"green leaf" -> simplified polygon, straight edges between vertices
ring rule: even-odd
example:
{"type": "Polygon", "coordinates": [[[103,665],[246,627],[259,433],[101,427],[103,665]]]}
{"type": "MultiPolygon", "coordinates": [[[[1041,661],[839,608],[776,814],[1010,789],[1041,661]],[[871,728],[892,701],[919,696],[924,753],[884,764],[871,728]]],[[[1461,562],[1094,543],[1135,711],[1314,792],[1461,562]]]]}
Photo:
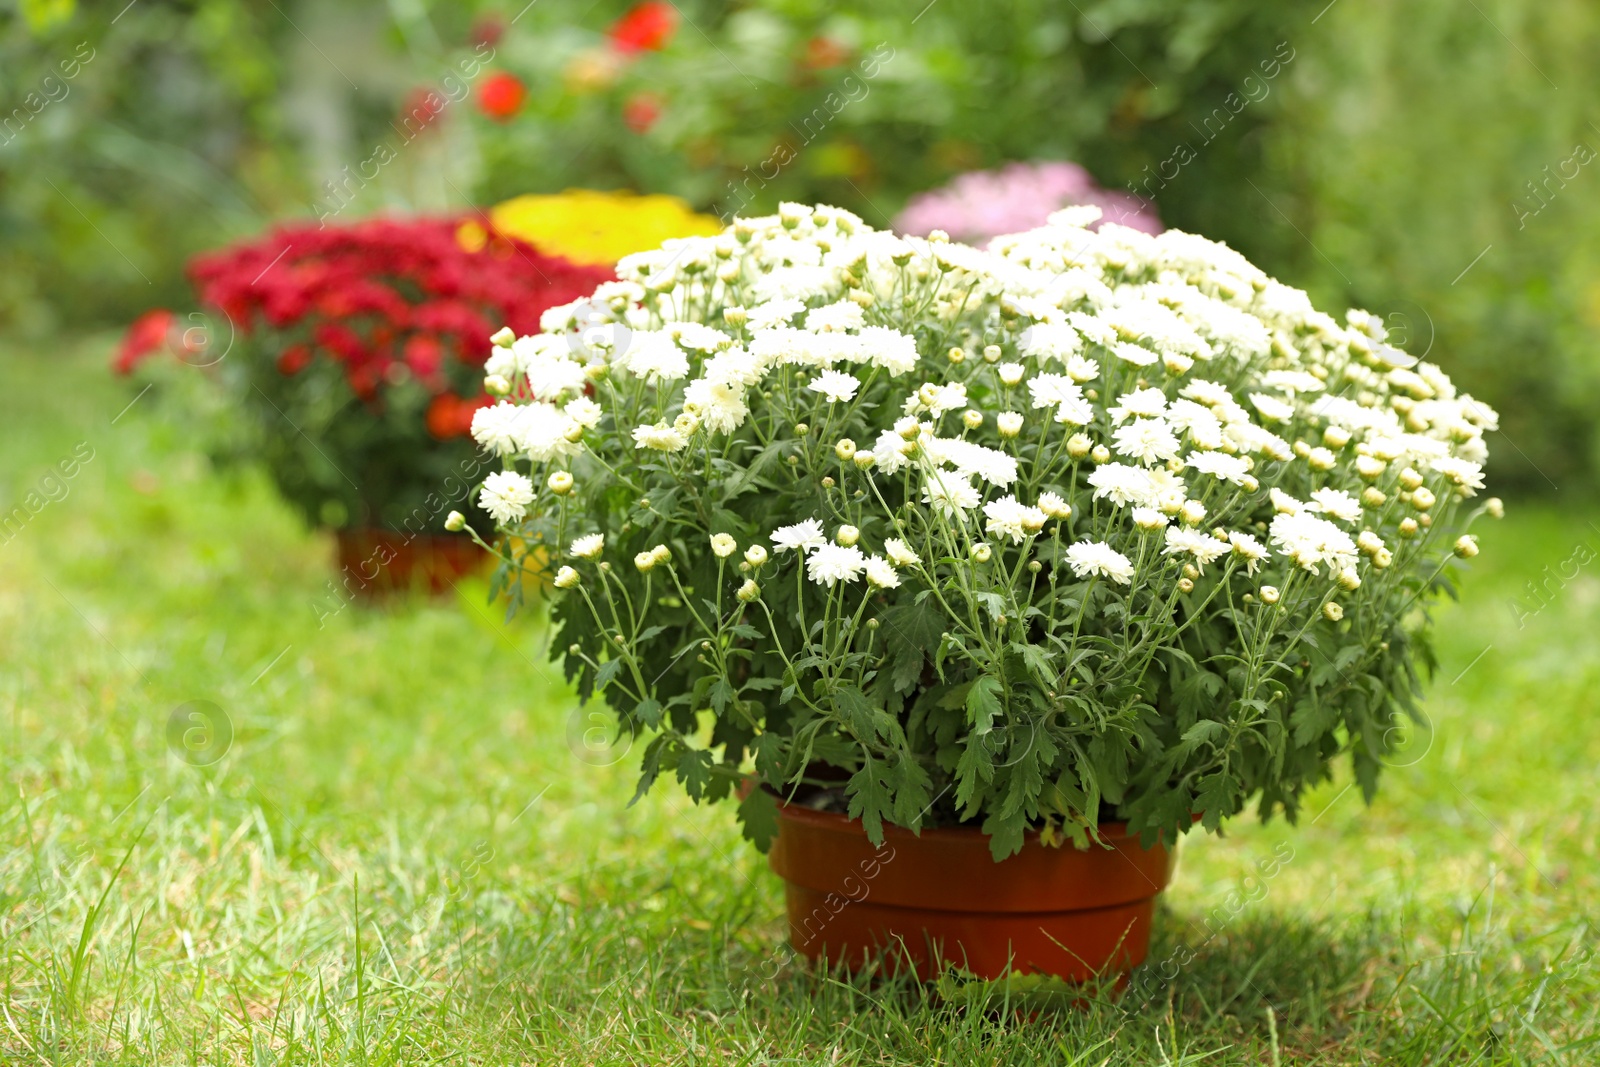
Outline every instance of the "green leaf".
{"type": "Polygon", "coordinates": [[[687,749],[681,753],[676,766],[676,773],[679,781],[683,783],[686,793],[695,801],[701,800],[712,777],[713,760],[710,753],[702,749],[687,749]]]}
{"type": "Polygon", "coordinates": [[[766,790],[758,787],[751,790],[739,806],[738,813],[742,835],[762,853],[768,852],[777,835],[779,823],[776,799],[766,790]]]}
{"type": "Polygon", "coordinates": [[[661,703],[653,698],[646,698],[637,705],[634,711],[634,718],[648,728],[654,729],[659,726],[662,718],[663,709],[661,703]]]}
{"type": "Polygon", "coordinates": [[[890,813],[892,806],[889,775],[884,764],[867,756],[862,766],[848,781],[846,791],[849,800],[848,815],[861,821],[870,841],[875,845],[881,845],[883,841],[882,821],[884,816],[890,813]]]}
{"type": "Polygon", "coordinates": [[[999,680],[990,676],[983,676],[976,680],[967,694],[966,705],[968,722],[972,725],[976,735],[983,736],[991,731],[994,718],[1003,711],[1000,699],[1002,688],[999,680]]]}

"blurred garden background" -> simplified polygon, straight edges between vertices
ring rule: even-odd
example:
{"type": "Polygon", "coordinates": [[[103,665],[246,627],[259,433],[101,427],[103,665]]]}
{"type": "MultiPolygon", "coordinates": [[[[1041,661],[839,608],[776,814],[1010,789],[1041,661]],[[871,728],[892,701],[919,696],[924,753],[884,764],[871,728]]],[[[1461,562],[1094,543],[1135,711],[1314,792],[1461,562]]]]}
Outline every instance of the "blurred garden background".
{"type": "MultiPolygon", "coordinates": [[[[0,1061],[27,1063],[767,1062],[1458,1063],[1593,1063],[1600,984],[1591,946],[1600,872],[1596,726],[1600,439],[1600,7],[1582,0],[1084,0],[671,3],[390,0],[0,0],[0,506],[46,500],[0,543],[0,703],[6,795],[0,814],[0,1061]],[[109,371],[125,328],[152,307],[199,315],[188,261],[279,225],[449,214],[573,188],[672,194],[706,217],[770,211],[782,200],[836,203],[888,227],[916,196],[969,172],[1034,161],[1075,161],[1105,190],[1143,197],[1162,224],[1224,240],[1331,311],[1360,306],[1501,414],[1487,475],[1511,514],[1488,533],[1463,606],[1443,609],[1428,733],[1371,810],[1331,782],[1300,829],[1242,820],[1230,837],[1190,841],[1157,936],[1159,959],[1186,961],[1141,1004],[1107,1004],[1031,1030],[1006,1012],[953,1017],[925,992],[802,985],[788,963],[772,972],[781,893],[723,812],[658,792],[629,810],[627,753],[596,745],[547,656],[537,612],[506,625],[475,577],[442,602],[346,610],[328,580],[329,546],[249,468],[215,468],[196,426],[229,413],[148,404],[109,371]],[[169,754],[168,711],[197,698],[228,708],[228,758],[198,766],[169,754]],[[1299,859],[1264,889],[1260,865],[1286,848],[1299,859]]],[[[540,224],[581,245],[596,222],[578,210],[540,224]]]]}

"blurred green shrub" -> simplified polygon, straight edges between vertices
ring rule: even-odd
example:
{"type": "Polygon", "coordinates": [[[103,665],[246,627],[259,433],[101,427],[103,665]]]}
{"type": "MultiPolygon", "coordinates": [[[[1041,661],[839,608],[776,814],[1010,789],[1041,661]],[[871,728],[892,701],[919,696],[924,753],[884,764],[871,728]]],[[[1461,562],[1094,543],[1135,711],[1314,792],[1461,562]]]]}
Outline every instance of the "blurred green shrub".
{"type": "Polygon", "coordinates": [[[1409,351],[1430,353],[1462,386],[1502,411],[1502,431],[1491,444],[1493,485],[1547,492],[1594,486],[1600,460],[1595,412],[1600,396],[1600,157],[1600,66],[1600,7],[1585,0],[1473,0],[1396,0],[1337,4],[1302,36],[1304,53],[1289,75],[1283,119],[1266,135],[1266,180],[1254,177],[1273,205],[1240,178],[1231,183],[1244,211],[1216,231],[1279,275],[1314,289],[1319,300],[1363,305],[1407,332],[1409,351]]]}

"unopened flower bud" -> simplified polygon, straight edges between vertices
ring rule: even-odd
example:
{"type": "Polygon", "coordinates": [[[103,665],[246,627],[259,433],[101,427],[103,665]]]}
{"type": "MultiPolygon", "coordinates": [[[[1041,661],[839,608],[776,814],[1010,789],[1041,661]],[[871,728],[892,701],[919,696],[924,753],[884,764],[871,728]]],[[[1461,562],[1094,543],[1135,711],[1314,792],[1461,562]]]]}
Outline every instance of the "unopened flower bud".
{"type": "Polygon", "coordinates": [[[835,452],[838,458],[842,461],[849,461],[856,455],[856,446],[852,439],[845,438],[838,441],[835,446],[835,452]]]}
{"type": "Polygon", "coordinates": [[[964,362],[966,355],[963,349],[959,347],[951,347],[948,351],[947,356],[950,362],[958,365],[964,362]]]}
{"type": "Polygon", "coordinates": [[[496,346],[506,348],[511,347],[516,338],[515,332],[508,326],[503,326],[492,334],[490,338],[491,343],[496,346]]]}
{"type": "Polygon", "coordinates": [[[1323,442],[1332,449],[1341,449],[1348,443],[1351,438],[1350,432],[1339,426],[1328,426],[1323,433],[1323,442]]]}
{"type": "Polygon", "coordinates": [[[1363,491],[1360,498],[1363,505],[1371,510],[1382,506],[1386,502],[1387,498],[1385,494],[1375,486],[1367,486],[1363,491]]]}
{"type": "Polygon", "coordinates": [[[1022,430],[1024,420],[1021,414],[1013,412],[1005,412],[997,416],[997,428],[1001,437],[1006,438],[1016,437],[1022,430]]]}
{"type": "Polygon", "coordinates": [[[1423,477],[1413,468],[1408,467],[1399,472],[1398,481],[1402,488],[1409,491],[1418,489],[1423,483],[1423,477]]]}
{"type": "Polygon", "coordinates": [[[1503,503],[1501,499],[1497,497],[1491,497],[1486,500],[1484,505],[1485,511],[1491,518],[1500,519],[1504,517],[1505,512],[1503,503]]]}
{"type": "Polygon", "coordinates": [[[985,346],[983,350],[983,359],[988,363],[992,364],[996,362],[1001,358],[1002,350],[998,345],[991,344],[985,346]]]}
{"type": "Polygon", "coordinates": [[[988,544],[980,542],[973,545],[971,549],[971,557],[980,564],[988,562],[992,556],[992,550],[988,544]]]}
{"type": "Polygon", "coordinates": [[[853,457],[855,465],[860,469],[864,470],[872,467],[875,462],[875,456],[873,452],[869,450],[862,450],[856,452],[853,457]]]}
{"type": "Polygon", "coordinates": [[[1030,573],[1036,574],[1040,573],[1042,569],[1042,565],[1039,560],[1032,560],[1028,563],[1027,568],[1030,573]]]}
{"type": "Polygon", "coordinates": [[[1268,585],[1270,586],[1263,586],[1260,591],[1260,598],[1262,602],[1268,605],[1273,605],[1278,603],[1281,594],[1277,587],[1268,585]]]}
{"type": "Polygon", "coordinates": [[[1417,535],[1419,527],[1415,518],[1407,517],[1401,521],[1398,528],[1400,536],[1404,538],[1412,538],[1417,535]]]}
{"type": "Polygon", "coordinates": [[[1355,569],[1347,567],[1341,570],[1336,577],[1336,581],[1340,588],[1348,592],[1358,589],[1361,584],[1361,580],[1355,569]]]}
{"type": "Polygon", "coordinates": [[[508,395],[512,388],[510,381],[501,375],[495,374],[486,376],[483,382],[484,391],[492,396],[502,397],[508,395]]]}
{"type": "MultiPolygon", "coordinates": [[[[1109,462],[1112,457],[1108,448],[1103,445],[1095,445],[1090,451],[1090,458],[1097,464],[1104,464],[1109,462]]],[[[1069,454],[1071,451],[1071,445],[1069,441],[1069,454]]]]}
{"type": "Polygon", "coordinates": [[[647,550],[636,554],[635,559],[635,564],[638,570],[642,573],[647,573],[653,569],[656,565],[656,560],[653,554],[647,550]]]}
{"type": "Polygon", "coordinates": [[[768,560],[768,552],[762,544],[752,544],[746,551],[744,555],[745,560],[753,567],[760,567],[768,560]]]}
{"type": "Polygon", "coordinates": [[[1198,577],[1199,571],[1191,564],[1185,564],[1182,571],[1182,576],[1187,579],[1192,580],[1198,577]]]}
{"type": "Polygon", "coordinates": [[[1411,504],[1419,511],[1426,511],[1432,508],[1436,501],[1434,493],[1425,487],[1416,489],[1412,494],[1411,504]]]}
{"type": "Polygon", "coordinates": [[[984,419],[983,414],[977,410],[970,408],[963,412],[962,419],[964,426],[970,430],[976,430],[982,426],[984,419]]]}
{"type": "Polygon", "coordinates": [[[808,424],[801,422],[795,424],[794,429],[796,436],[804,436],[808,433],[810,428],[808,424]]]}
{"type": "Polygon", "coordinates": [[[732,306],[724,309],[722,314],[724,322],[735,328],[743,327],[748,318],[748,312],[744,307],[732,306]]]}
{"type": "Polygon", "coordinates": [[[670,550],[665,544],[659,544],[650,550],[652,556],[658,564],[666,562],[670,560],[672,555],[670,550]]]}
{"type": "Polygon", "coordinates": [[[1453,549],[1454,554],[1459,558],[1468,559],[1475,557],[1479,552],[1479,548],[1476,538],[1470,535],[1462,535],[1455,542],[1453,549]]]}
{"type": "Polygon", "coordinates": [[[1260,488],[1259,480],[1252,475],[1247,474],[1242,478],[1240,483],[1242,488],[1247,492],[1252,493],[1257,492],[1260,488]]]}
{"type": "Polygon", "coordinates": [[[1372,564],[1375,569],[1381,570],[1385,569],[1392,563],[1393,559],[1391,551],[1386,548],[1381,548],[1374,553],[1372,560],[1372,564]]]}
{"type": "Polygon", "coordinates": [[[1337,459],[1334,453],[1328,449],[1320,446],[1310,450],[1306,458],[1308,464],[1313,470],[1324,471],[1330,470],[1336,465],[1337,459]]]}
{"type": "Polygon", "coordinates": [[[1180,592],[1186,594],[1193,591],[1194,587],[1194,581],[1188,577],[1182,577],[1177,584],[1180,592]]]}
{"type": "Polygon", "coordinates": [[[459,532],[465,528],[466,522],[464,515],[458,511],[451,511],[448,515],[444,524],[446,530],[453,532],[459,532]]]}
{"type": "Polygon", "coordinates": [[[574,485],[574,480],[569,471],[553,471],[547,479],[547,487],[558,496],[570,493],[574,485]]]}
{"type": "Polygon", "coordinates": [[[1007,363],[998,366],[998,375],[1003,384],[1009,387],[1013,387],[1020,384],[1024,376],[1024,368],[1021,364],[1007,363]]]}
{"type": "Polygon", "coordinates": [[[580,582],[579,572],[571,566],[561,566],[553,582],[555,588],[565,590],[577,586],[580,582]]]}
{"type": "Polygon", "coordinates": [[[1382,476],[1387,468],[1387,462],[1370,455],[1359,455],[1356,460],[1356,471],[1365,480],[1372,481],[1382,476]]]}
{"type": "Polygon", "coordinates": [[[858,528],[852,525],[841,525],[836,532],[835,539],[837,544],[844,547],[854,546],[859,540],[860,533],[858,528]]]}
{"type": "Polygon", "coordinates": [[[1203,504],[1197,500],[1188,500],[1181,506],[1180,515],[1182,520],[1186,525],[1194,526],[1202,522],[1206,514],[1206,510],[1203,504]]]}
{"type": "Polygon", "coordinates": [[[1344,616],[1344,612],[1342,606],[1334,601],[1327,601],[1322,608],[1322,613],[1326,619],[1332,622],[1339,622],[1344,616]]]}
{"type": "Polygon", "coordinates": [[[757,598],[760,594],[760,586],[752,579],[747,579],[739,588],[736,594],[737,598],[742,602],[748,602],[757,598]]]}
{"type": "Polygon", "coordinates": [[[737,542],[732,536],[726,533],[717,533],[712,536],[710,540],[713,553],[718,559],[727,558],[737,549],[737,542]]]}

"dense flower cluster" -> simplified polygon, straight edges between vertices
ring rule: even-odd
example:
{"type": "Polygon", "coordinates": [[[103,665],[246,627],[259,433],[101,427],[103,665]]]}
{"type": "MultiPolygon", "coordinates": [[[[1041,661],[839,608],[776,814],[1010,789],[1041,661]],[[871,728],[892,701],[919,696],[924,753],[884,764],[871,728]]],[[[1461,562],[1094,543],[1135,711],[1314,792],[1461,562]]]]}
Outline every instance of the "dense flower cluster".
{"type": "Polygon", "coordinates": [[[259,240],[196,259],[189,272],[202,302],[225,313],[240,333],[259,337],[284,375],[298,374],[318,359],[336,362],[353,392],[365,402],[376,402],[385,386],[413,378],[434,395],[427,412],[427,429],[437,438],[465,434],[474,410],[490,400],[480,390],[477,369],[490,354],[489,335],[504,325],[516,331],[531,330],[544,306],[568,301],[608,277],[606,273],[548,257],[516,238],[486,231],[478,248],[469,252],[455,239],[462,219],[371,220],[344,227],[288,227],[259,240]]]}
{"type": "Polygon", "coordinates": [[[1025,231],[1044,224],[1052,212],[1071,205],[1087,205],[1101,208],[1105,220],[1155,235],[1163,230],[1155,205],[1137,196],[1101,188],[1084,168],[1072,162],[1014,162],[996,170],[963,173],[944,187],[913,196],[894,223],[896,230],[922,236],[941,229],[956,240],[982,245],[997,236],[1025,231]]]}
{"type": "Polygon", "coordinates": [[[372,526],[415,533],[436,528],[451,504],[482,478],[483,462],[467,434],[475,413],[494,399],[484,390],[484,366],[495,330],[533,331],[543,309],[587,293],[612,274],[544,255],[522,241],[484,229],[476,251],[460,246],[460,217],[411,220],[376,219],[341,227],[294,226],[192,262],[190,271],[203,311],[178,318],[167,312],[149,312],[132,326],[115,365],[126,373],[163,347],[189,366],[179,376],[152,368],[185,407],[185,416],[217,460],[260,463],[284,495],[313,524],[337,527],[372,526]]]}
{"type": "MultiPolygon", "coordinates": [[[[571,546],[556,580],[568,669],[617,708],[624,729],[655,733],[644,760],[645,783],[670,770],[696,798],[724,795],[748,759],[776,790],[845,780],[849,810],[869,825],[979,819],[1003,856],[1032,828],[1079,836],[1113,816],[1148,834],[1182,832],[1196,815],[1212,828],[1251,798],[1289,812],[1343,751],[1370,793],[1399,715],[1416,713],[1414,608],[1476,544],[1460,532],[1479,489],[1494,412],[1386,342],[1380,321],[1358,311],[1339,322],[1226,247],[1176,230],[1154,236],[1100,221],[1097,207],[1073,207],[982,252],[935,233],[925,240],[875,231],[844,210],[784,204],[777,214],[622,259],[616,281],[542,316],[543,333],[509,339],[485,369],[517,384],[511,400],[476,413],[473,437],[505,463],[480,496],[510,538],[499,547],[510,580],[540,567],[528,543],[571,546]]],[[[760,794],[742,812],[759,827],[760,794]]]]}

